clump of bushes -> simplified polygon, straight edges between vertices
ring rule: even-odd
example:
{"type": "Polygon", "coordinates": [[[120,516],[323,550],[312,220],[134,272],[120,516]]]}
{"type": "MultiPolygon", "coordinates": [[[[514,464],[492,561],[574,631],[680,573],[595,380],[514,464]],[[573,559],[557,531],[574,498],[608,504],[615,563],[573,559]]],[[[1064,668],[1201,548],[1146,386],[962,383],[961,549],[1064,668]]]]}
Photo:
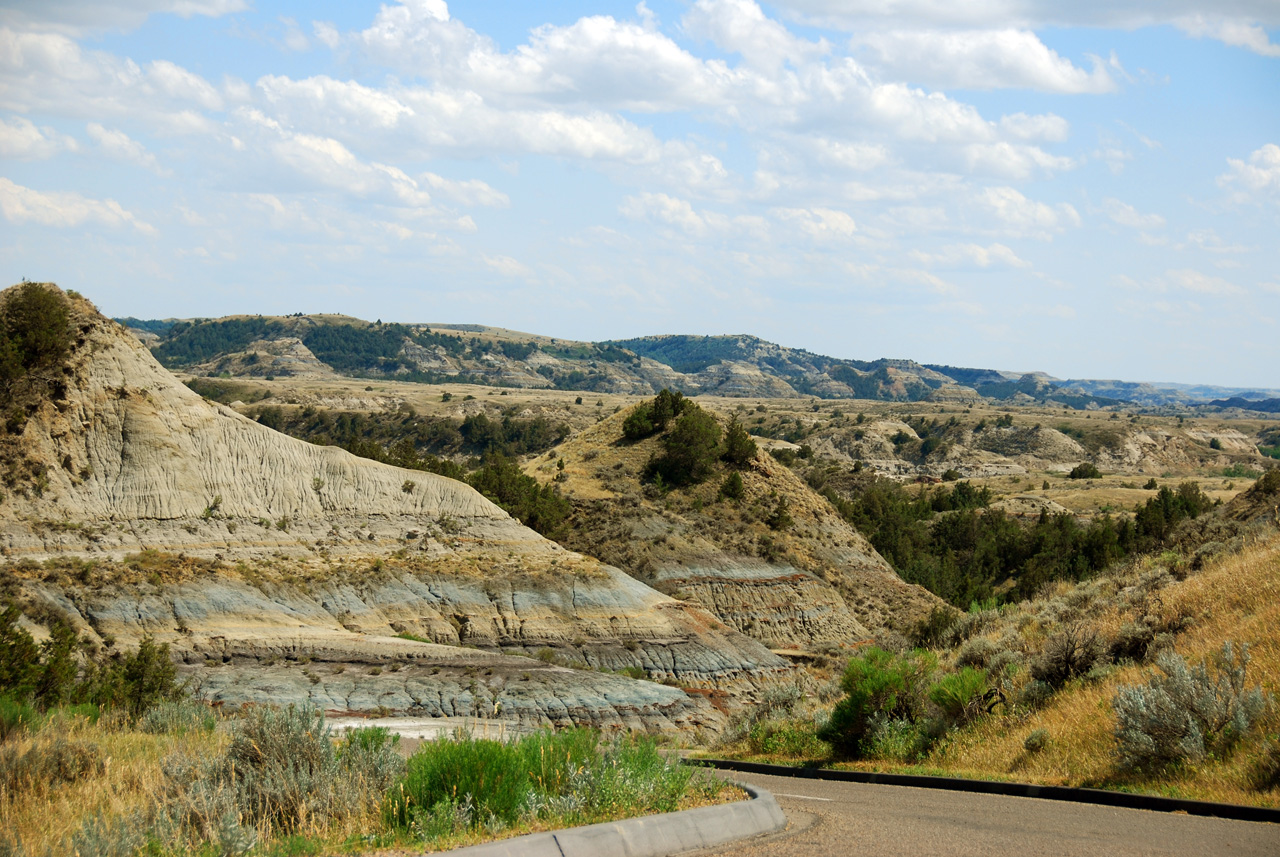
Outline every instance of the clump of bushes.
{"type": "Polygon", "coordinates": [[[17,712],[25,705],[41,710],[68,704],[83,704],[119,708],[134,720],[160,702],[178,699],[183,693],[167,644],[158,645],[149,637],[144,637],[136,650],[103,659],[59,616],[49,620],[50,637],[37,646],[28,632],[17,623],[21,612],[11,604],[0,610],[0,692],[8,701],[0,705],[0,733],[7,732],[23,715],[8,712],[17,712]]]}
{"type": "Polygon", "coordinates": [[[1251,729],[1274,701],[1258,687],[1246,688],[1246,671],[1249,661],[1248,646],[1235,647],[1229,640],[1215,657],[1190,668],[1184,658],[1171,650],[1160,653],[1154,662],[1162,673],[1152,677],[1146,685],[1120,687],[1112,702],[1116,717],[1117,760],[1122,769],[1150,771],[1183,760],[1198,761],[1215,749],[1227,747],[1251,729]]]}
{"type": "Polygon", "coordinates": [[[871,647],[851,659],[841,680],[841,689],[846,695],[837,702],[828,721],[819,734],[839,752],[855,758],[870,754],[873,732],[887,721],[915,721],[924,715],[929,681],[937,665],[936,656],[919,649],[904,655],[897,655],[877,647],[871,647]]]}
{"type": "Polygon", "coordinates": [[[293,832],[323,827],[333,821],[358,816],[375,808],[403,771],[403,761],[395,749],[398,737],[379,729],[355,730],[336,746],[323,714],[309,705],[284,708],[263,707],[249,710],[236,724],[230,744],[221,757],[211,761],[179,755],[165,761],[165,775],[170,789],[158,815],[161,828],[166,824],[193,844],[210,840],[225,843],[248,843],[247,849],[257,837],[256,830],[293,832]]]}
{"type": "Polygon", "coordinates": [[[1083,462],[1072,469],[1068,474],[1068,478],[1075,480],[1082,479],[1099,479],[1102,475],[1099,469],[1093,464],[1089,462],[1083,462]]]}

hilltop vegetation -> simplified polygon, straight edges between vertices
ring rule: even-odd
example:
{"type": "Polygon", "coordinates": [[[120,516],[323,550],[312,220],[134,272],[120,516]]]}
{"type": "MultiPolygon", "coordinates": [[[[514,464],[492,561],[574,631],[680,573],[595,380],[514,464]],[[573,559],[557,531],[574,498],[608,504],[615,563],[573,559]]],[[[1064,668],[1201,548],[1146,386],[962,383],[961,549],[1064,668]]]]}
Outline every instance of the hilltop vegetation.
{"type": "Polygon", "coordinates": [[[962,609],[974,603],[996,603],[1029,598],[1053,581],[1082,581],[1129,554],[1153,552],[1166,546],[1178,525],[1209,510],[1215,504],[1193,482],[1182,483],[1176,490],[1164,486],[1129,518],[1104,515],[1083,525],[1068,512],[1052,514],[1045,510],[1030,524],[1001,510],[987,508],[993,496],[988,489],[972,487],[969,482],[913,493],[896,481],[874,478],[853,483],[842,492],[831,486],[823,494],[848,521],[857,527],[905,580],[919,584],[962,609]]]}

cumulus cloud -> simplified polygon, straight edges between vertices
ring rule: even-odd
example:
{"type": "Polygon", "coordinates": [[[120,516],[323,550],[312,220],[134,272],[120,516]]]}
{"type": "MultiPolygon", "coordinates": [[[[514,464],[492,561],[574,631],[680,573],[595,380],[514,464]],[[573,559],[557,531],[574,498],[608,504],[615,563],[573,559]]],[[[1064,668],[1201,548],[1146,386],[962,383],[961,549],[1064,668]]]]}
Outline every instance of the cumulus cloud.
{"type": "Polygon", "coordinates": [[[748,65],[774,70],[788,60],[797,64],[825,54],[830,48],[824,41],[811,42],[796,37],[780,23],[767,18],[758,4],[752,0],[697,0],[681,20],[684,31],[695,38],[707,39],[725,51],[739,54],[748,65]]]}
{"type": "Polygon", "coordinates": [[[157,234],[155,228],[138,218],[112,199],[98,200],[72,192],[43,192],[19,185],[4,177],[0,177],[0,211],[8,222],[17,224],[30,223],[61,228],[76,227],[91,223],[114,227],[129,226],[145,235],[152,236],[157,234]]]}
{"type": "Polygon", "coordinates": [[[1140,229],[1151,229],[1163,227],[1166,223],[1165,218],[1157,214],[1141,214],[1132,206],[1114,198],[1106,198],[1103,203],[1103,210],[1112,221],[1123,226],[1140,229]]]}
{"type": "Polygon", "coordinates": [[[1233,296],[1245,294],[1244,289],[1219,277],[1204,274],[1192,269],[1173,269],[1166,272],[1166,276],[1175,285],[1189,291],[1204,294],[1220,296],[1233,296]]]}
{"type": "Polygon", "coordinates": [[[1266,31],[1259,23],[1245,19],[1213,17],[1197,14],[1175,20],[1175,24],[1188,35],[1197,38],[1212,38],[1232,47],[1242,47],[1261,55],[1271,57],[1280,57],[1280,45],[1271,42],[1266,31]]]}
{"type": "Polygon", "coordinates": [[[1063,142],[1069,137],[1070,125],[1065,119],[1054,114],[1044,114],[1030,115],[1020,112],[1002,117],[998,123],[1002,131],[1017,139],[1050,142],[1063,142]]]}
{"type": "Polygon", "coordinates": [[[123,132],[115,129],[109,129],[96,122],[90,122],[87,126],[87,133],[103,153],[112,159],[132,163],[161,174],[166,174],[154,154],[150,153],[146,148],[123,132]]]}
{"type": "Polygon", "coordinates": [[[100,121],[117,117],[148,124],[155,131],[176,134],[212,133],[215,126],[203,112],[223,108],[223,98],[217,89],[200,76],[167,60],[156,60],[144,66],[102,51],[85,51],[73,40],[62,34],[21,32],[0,26],[0,108],[19,113],[45,113],[100,121]]]}
{"type": "Polygon", "coordinates": [[[985,246],[970,243],[946,245],[935,252],[912,251],[911,255],[924,265],[932,267],[972,267],[987,268],[997,265],[1019,268],[1031,267],[1030,263],[1022,259],[1009,247],[1000,243],[995,243],[985,246]]]}
{"type": "Polygon", "coordinates": [[[1015,188],[1004,186],[986,188],[977,195],[977,202],[995,216],[1002,224],[1005,229],[1017,234],[1023,234],[1044,238],[1069,226],[1078,226],[1081,221],[1074,207],[1066,203],[1053,206],[1029,199],[1015,188]]]}
{"type": "Polygon", "coordinates": [[[1027,30],[1000,29],[993,30],[937,31],[903,30],[866,34],[856,38],[855,44],[865,48],[874,58],[874,64],[884,72],[908,80],[943,89],[973,89],[1024,88],[1050,92],[1071,94],[1112,92],[1117,88],[1105,62],[1094,56],[1091,71],[1084,70],[1045,46],[1035,34],[1027,30]]]}
{"type": "Polygon", "coordinates": [[[24,117],[15,117],[11,120],[0,119],[0,157],[18,160],[36,160],[49,158],[64,151],[74,151],[79,147],[74,138],[61,134],[51,127],[39,127],[24,117]]]}
{"type": "Polygon", "coordinates": [[[1229,170],[1217,179],[1219,186],[1235,190],[1234,197],[1239,201],[1264,198],[1280,199],[1280,146],[1269,142],[1249,155],[1248,160],[1228,159],[1229,170]]]}
{"type": "Polygon", "coordinates": [[[853,237],[858,230],[853,218],[845,212],[827,208],[817,207],[810,209],[780,208],[774,210],[774,214],[779,220],[792,223],[809,236],[819,241],[845,241],[853,237]]]}

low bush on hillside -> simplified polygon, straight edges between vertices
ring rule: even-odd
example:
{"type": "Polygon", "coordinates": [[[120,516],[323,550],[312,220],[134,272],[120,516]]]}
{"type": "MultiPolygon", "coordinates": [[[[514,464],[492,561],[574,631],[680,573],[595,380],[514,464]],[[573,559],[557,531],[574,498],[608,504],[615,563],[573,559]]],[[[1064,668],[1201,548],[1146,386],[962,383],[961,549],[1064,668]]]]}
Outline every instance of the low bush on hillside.
{"type": "Polygon", "coordinates": [[[1068,478],[1075,480],[1082,479],[1099,479],[1102,475],[1101,471],[1093,464],[1088,462],[1084,462],[1073,468],[1068,474],[1068,478]]]}
{"type": "Polygon", "coordinates": [[[1246,688],[1246,672],[1249,661],[1248,646],[1234,647],[1229,640],[1216,657],[1191,667],[1176,652],[1164,651],[1154,661],[1161,672],[1142,685],[1120,687],[1111,703],[1116,714],[1117,757],[1121,768],[1150,771],[1181,760],[1198,761],[1214,750],[1229,746],[1249,731],[1274,701],[1258,687],[1246,688]]]}

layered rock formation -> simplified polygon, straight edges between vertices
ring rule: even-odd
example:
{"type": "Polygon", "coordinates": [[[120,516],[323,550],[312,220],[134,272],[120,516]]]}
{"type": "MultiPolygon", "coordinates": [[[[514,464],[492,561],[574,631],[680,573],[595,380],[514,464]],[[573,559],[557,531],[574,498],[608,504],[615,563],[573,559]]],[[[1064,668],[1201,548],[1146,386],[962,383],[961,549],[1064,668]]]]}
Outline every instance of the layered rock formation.
{"type": "Polygon", "coordinates": [[[74,343],[50,395],[31,400],[20,426],[12,423],[4,447],[11,498],[0,507],[0,550],[10,561],[4,583],[34,619],[61,614],[98,645],[130,647],[147,634],[171,645],[207,695],[229,702],[305,699],[346,710],[387,709],[450,715],[475,708],[482,666],[495,677],[491,702],[522,718],[665,728],[698,725],[715,728],[724,714],[676,688],[548,662],[560,661],[600,670],[642,670],[674,684],[746,693],[788,667],[753,640],[726,630],[707,612],[661,594],[621,573],[540,537],[464,484],[423,472],[398,469],[286,437],[200,397],[177,382],[136,339],[77,297],[68,299],[74,343]]]}

